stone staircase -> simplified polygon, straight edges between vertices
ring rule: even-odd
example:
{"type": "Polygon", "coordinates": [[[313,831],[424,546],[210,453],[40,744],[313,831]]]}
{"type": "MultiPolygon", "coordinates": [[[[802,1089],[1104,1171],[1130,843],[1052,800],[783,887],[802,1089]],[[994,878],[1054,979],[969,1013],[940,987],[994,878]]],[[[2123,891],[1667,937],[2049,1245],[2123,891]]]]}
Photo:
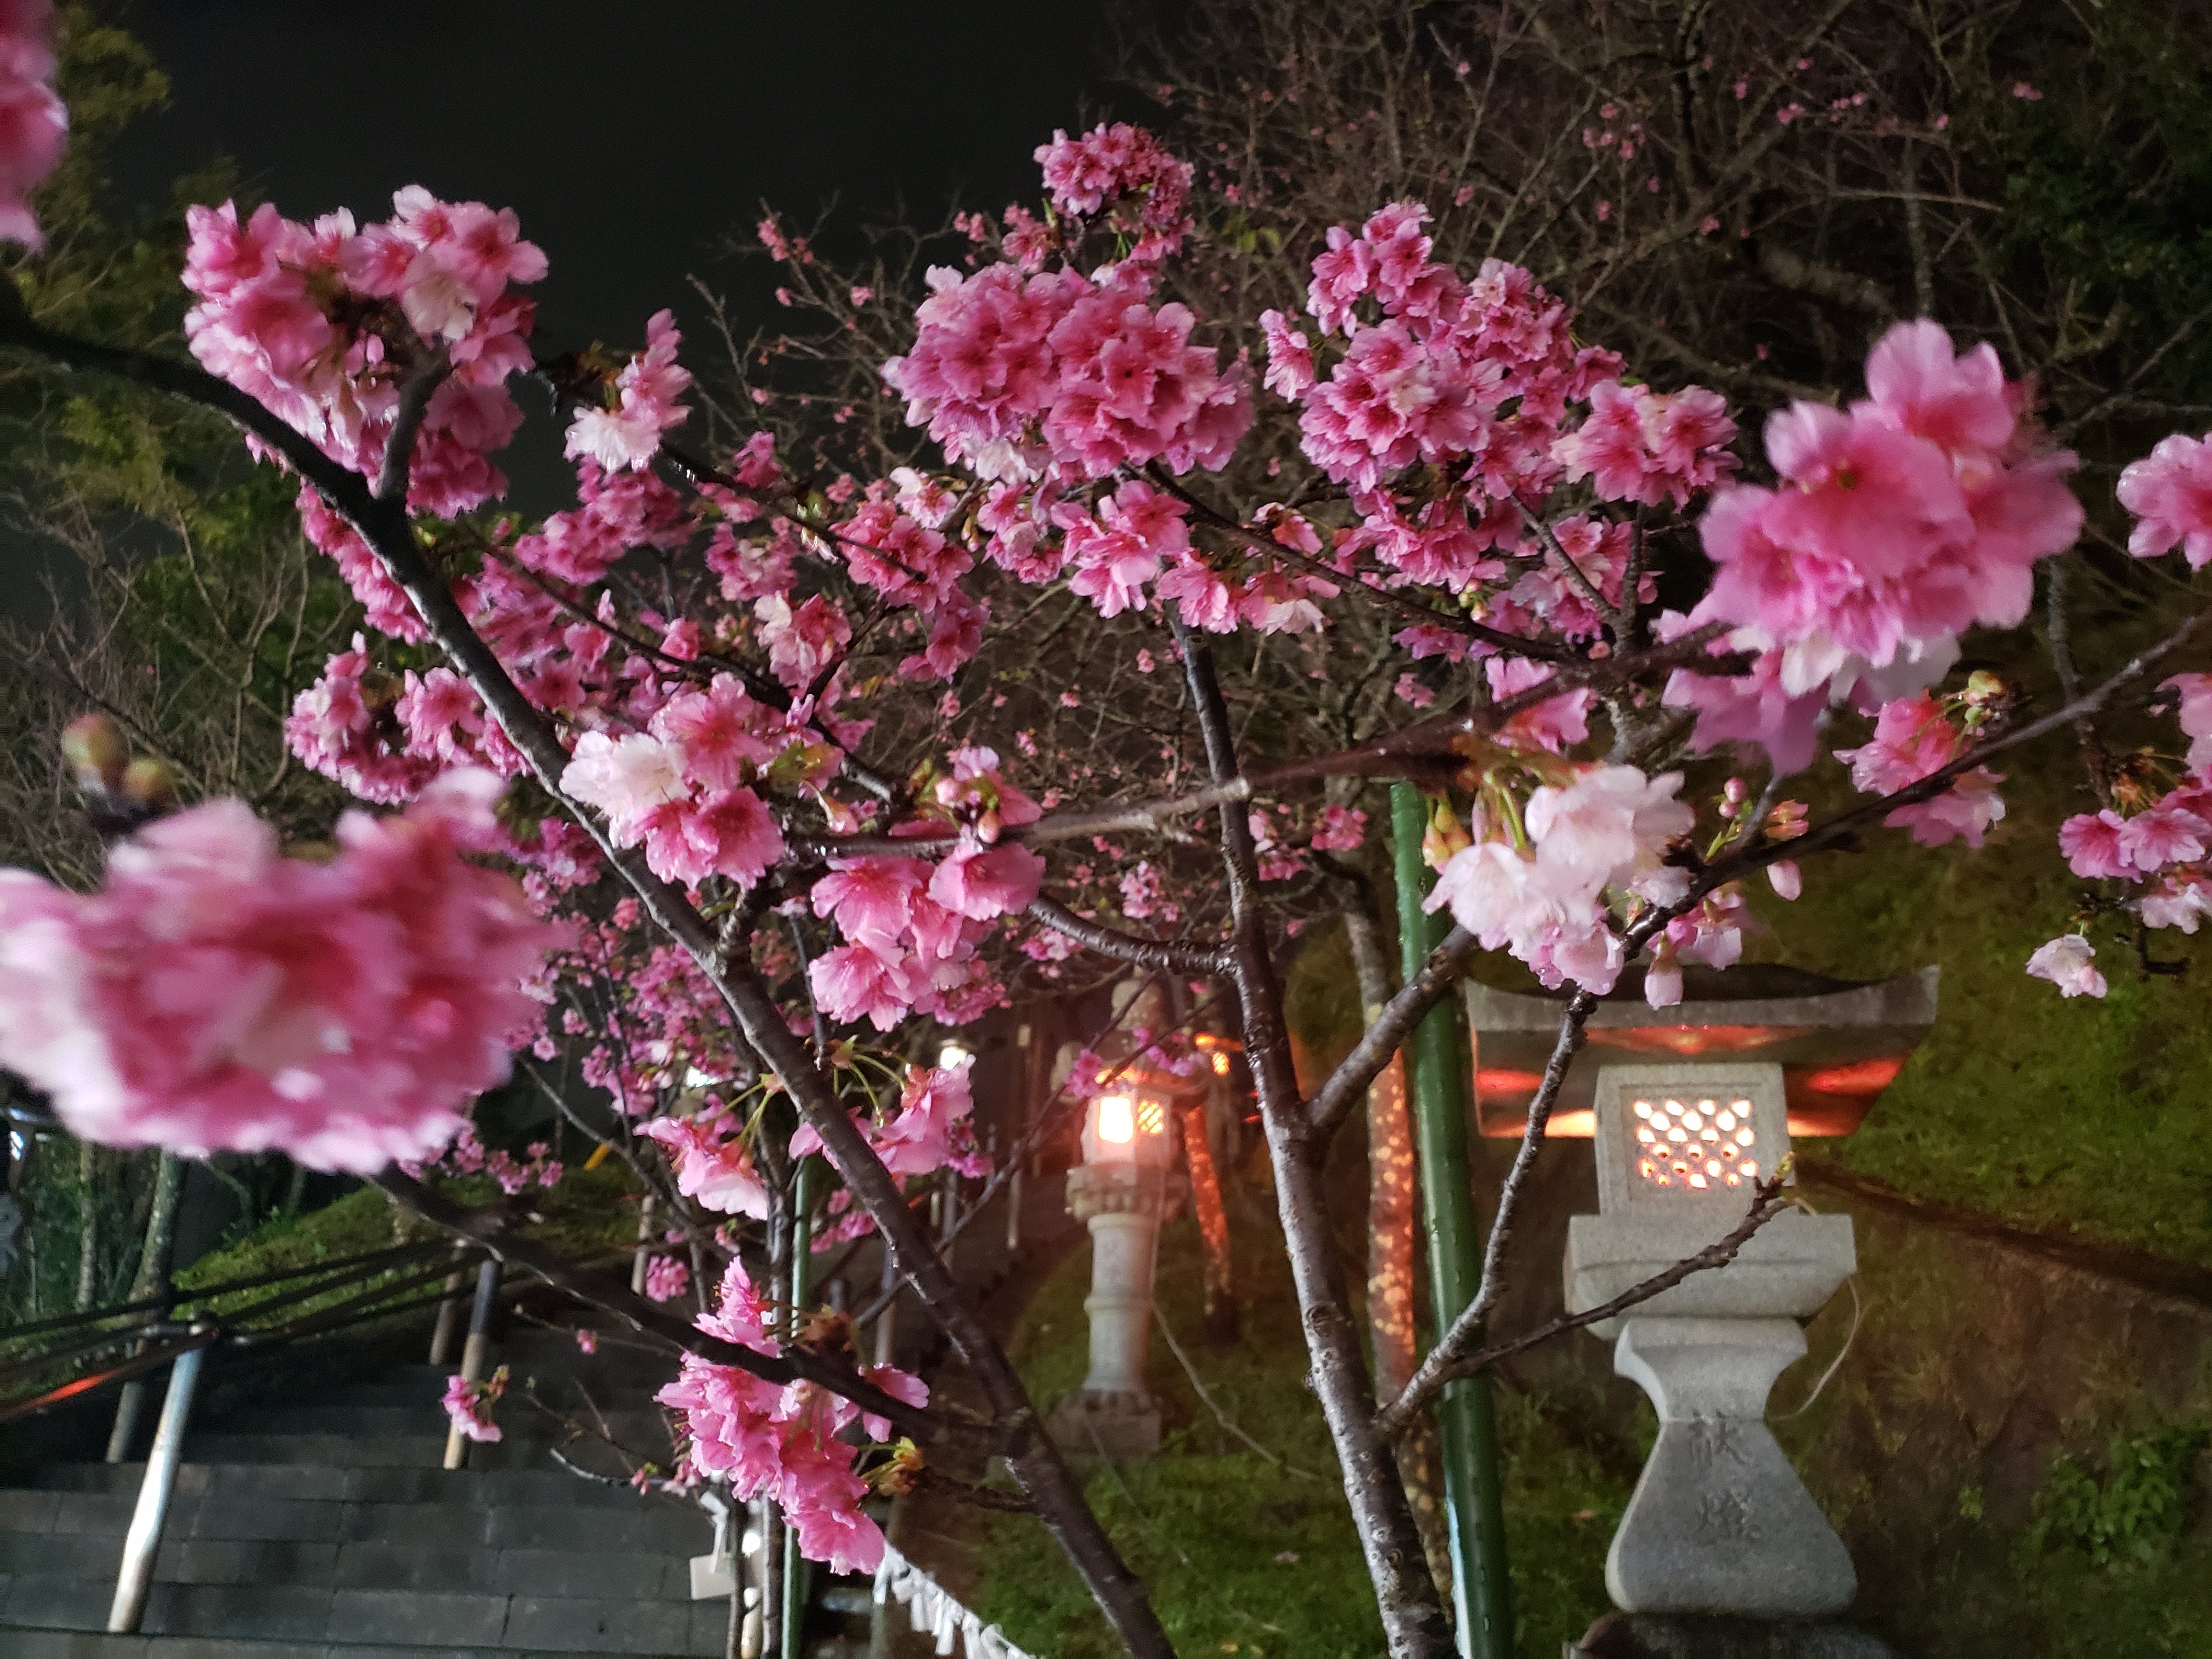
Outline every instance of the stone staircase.
{"type": "MultiPolygon", "coordinates": [[[[668,1429],[651,1395],[674,1370],[665,1353],[630,1346],[603,1328],[597,1354],[583,1356],[570,1331],[514,1327],[493,1358],[512,1369],[500,1443],[471,1445],[465,1470],[441,1468],[447,1421],[438,1403],[452,1369],[398,1361],[424,1352],[428,1326],[362,1341],[311,1344],[247,1361],[216,1357],[202,1383],[140,1634],[109,1636],[103,1630],[144,1464],[97,1462],[113,1401],[106,1393],[31,1424],[0,1466],[17,1470],[0,1488],[0,1659],[550,1659],[550,1656],[718,1656],[727,1651],[728,1598],[690,1601],[690,1559],[712,1547],[712,1521],[690,1504],[585,1479],[557,1465],[553,1450],[603,1475],[618,1467],[595,1442],[576,1440],[519,1397],[526,1381],[550,1407],[604,1426],[633,1452],[669,1462],[668,1429]]],[[[1073,1232],[1056,1175],[1027,1183],[1021,1249],[1008,1248],[1002,1194],[951,1252],[958,1275],[980,1299],[1051,1260],[1073,1232]]],[[[870,1583],[813,1571],[806,1644],[809,1659],[927,1654],[931,1644],[896,1615],[872,1644],[870,1583]]],[[[908,1298],[899,1315],[898,1362],[934,1375],[944,1340],[908,1298]]],[[[857,1304],[879,1278],[872,1244],[849,1264],[847,1292],[857,1304]]],[[[158,1383],[141,1418],[142,1443],[160,1411],[158,1383]]]]}
{"type": "MultiPolygon", "coordinates": [[[[589,1655],[720,1656],[726,1650],[728,1600],[690,1601],[688,1559],[711,1547],[710,1519],[684,1502],[588,1480],[558,1467],[550,1454],[566,1431],[511,1394],[498,1409],[505,1438],[471,1447],[465,1470],[443,1470],[445,1368],[399,1363],[317,1397],[319,1403],[249,1405],[199,1425],[188,1438],[141,1635],[102,1633],[143,1463],[45,1462],[0,1494],[0,1651],[11,1659],[249,1659],[459,1658],[463,1656],[589,1655]]],[[[550,1404],[583,1416],[580,1385],[623,1444],[666,1462],[668,1433],[650,1394],[670,1373],[666,1359],[603,1340],[599,1354],[586,1358],[567,1332],[527,1331],[501,1345],[501,1357],[550,1404]]],[[[568,1441],[567,1455],[585,1468],[611,1469],[603,1445],[568,1441]]]]}

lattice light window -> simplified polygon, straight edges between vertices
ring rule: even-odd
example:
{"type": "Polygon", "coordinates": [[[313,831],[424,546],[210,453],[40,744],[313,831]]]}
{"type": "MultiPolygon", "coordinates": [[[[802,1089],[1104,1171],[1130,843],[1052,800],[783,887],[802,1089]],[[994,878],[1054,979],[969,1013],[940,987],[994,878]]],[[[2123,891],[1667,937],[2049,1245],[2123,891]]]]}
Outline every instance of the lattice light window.
{"type": "Polygon", "coordinates": [[[1644,1188],[1712,1192],[1746,1187],[1759,1178],[1763,1151],[1753,1123],[1754,1104],[1748,1097],[1729,1094],[1680,1097],[1662,1091],[1636,1094],[1629,1102],[1635,1143],[1634,1172],[1638,1183],[1644,1188]]]}

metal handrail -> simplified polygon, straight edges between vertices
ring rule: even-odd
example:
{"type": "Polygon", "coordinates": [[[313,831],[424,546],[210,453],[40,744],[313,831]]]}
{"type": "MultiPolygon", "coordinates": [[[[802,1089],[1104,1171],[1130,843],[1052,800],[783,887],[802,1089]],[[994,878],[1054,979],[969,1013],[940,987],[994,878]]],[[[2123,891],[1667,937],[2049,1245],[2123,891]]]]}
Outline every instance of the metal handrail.
{"type": "MultiPolygon", "coordinates": [[[[219,1317],[222,1323],[255,1317],[278,1308],[324,1294],[355,1279],[373,1277],[406,1261],[420,1259],[442,1246],[413,1243],[343,1261],[258,1276],[176,1296],[125,1305],[140,1316],[132,1323],[102,1331],[0,1364],[0,1387],[63,1359],[146,1338],[176,1310],[192,1308],[239,1291],[312,1275],[313,1282],[219,1317]]],[[[113,1309],[78,1316],[75,1322],[118,1316],[124,1310],[113,1309]]]]}
{"type": "MultiPolygon", "coordinates": [[[[437,1265],[388,1284],[374,1286],[336,1305],[264,1330],[247,1322],[268,1313],[328,1292],[352,1280],[371,1278],[386,1270],[397,1251],[359,1259],[361,1263],[379,1262],[373,1269],[358,1264],[349,1273],[319,1277],[313,1283],[219,1316],[204,1316],[165,1332],[158,1321],[113,1332],[94,1346],[169,1335],[182,1328],[193,1333],[189,1342],[148,1350],[107,1369],[75,1379],[27,1400],[0,1404],[0,1424],[33,1415],[112,1382],[123,1382],[156,1369],[185,1351],[221,1343],[240,1347],[262,1347],[359,1322],[392,1310],[380,1306],[392,1297],[444,1275],[448,1267],[442,1245],[437,1247],[437,1265]],[[328,1316],[358,1309],[342,1319],[328,1316]]],[[[81,1346],[54,1351],[21,1363],[8,1375],[86,1350],[81,1346]]],[[[421,1256],[422,1247],[408,1247],[404,1254],[421,1256]]]]}
{"type": "Polygon", "coordinates": [[[163,1296],[20,1324],[0,1332],[0,1344],[10,1344],[28,1335],[142,1312],[194,1305],[223,1295],[308,1275],[384,1263],[445,1247],[433,1240],[397,1245],[350,1257],[290,1267],[185,1290],[173,1289],[163,1296]]]}

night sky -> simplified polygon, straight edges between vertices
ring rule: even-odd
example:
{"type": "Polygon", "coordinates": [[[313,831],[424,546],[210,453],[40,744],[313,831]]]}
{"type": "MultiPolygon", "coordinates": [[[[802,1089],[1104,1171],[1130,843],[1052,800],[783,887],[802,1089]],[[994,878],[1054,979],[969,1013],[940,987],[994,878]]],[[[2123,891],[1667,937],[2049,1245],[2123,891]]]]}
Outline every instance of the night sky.
{"type": "MultiPolygon", "coordinates": [[[[771,267],[729,257],[733,232],[750,243],[763,199],[802,229],[830,207],[844,228],[896,218],[934,229],[954,207],[995,209],[1040,191],[1031,151],[1057,127],[1075,129],[1115,106],[1109,0],[982,0],[768,6],[732,0],[383,0],[364,7],[307,0],[131,0],[120,17],[172,77],[171,106],[135,122],[118,149],[114,182],[125,203],[161,207],[177,175],[225,155],[287,216],[305,220],[343,205],[365,221],[387,216],[393,190],[418,182],[442,197],[512,207],[550,261],[549,278],[535,287],[540,342],[564,349],[599,339],[620,349],[641,345],[645,319],[665,306],[685,320],[703,315],[686,278],[696,275],[731,298],[741,325],[774,322],[771,267]]],[[[533,417],[504,457],[519,507],[539,514],[572,499],[556,429],[525,398],[533,417]]],[[[35,554],[0,543],[0,610],[42,611],[35,554]]]]}
{"type": "Polygon", "coordinates": [[[727,232],[752,226],[764,198],[802,226],[835,199],[846,217],[903,216],[934,226],[951,205],[997,207],[1038,193],[1031,149],[1100,107],[1111,44],[1103,0],[985,0],[768,6],[733,0],[382,0],[366,7],[284,0],[137,0],[125,19],[173,77],[173,108],[143,120],[118,174],[129,194],[158,202],[172,176],[198,160],[228,153],[288,216],[306,218],[343,204],[365,219],[385,216],[394,188],[418,181],[441,196],[513,207],[552,267],[538,289],[540,327],[562,343],[639,342],[645,317],[685,297],[687,274],[732,287],[757,307],[773,283],[760,267],[744,273],[718,256],[727,232]]]}

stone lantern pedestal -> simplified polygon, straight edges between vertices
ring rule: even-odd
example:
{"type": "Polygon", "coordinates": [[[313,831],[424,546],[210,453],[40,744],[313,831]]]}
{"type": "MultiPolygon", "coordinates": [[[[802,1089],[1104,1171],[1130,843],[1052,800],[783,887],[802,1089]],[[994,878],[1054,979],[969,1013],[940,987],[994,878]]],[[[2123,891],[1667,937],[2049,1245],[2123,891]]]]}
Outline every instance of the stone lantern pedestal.
{"type": "Polygon", "coordinates": [[[1090,1364],[1084,1385],[1053,1410],[1047,1430],[1065,1453],[1074,1458],[1128,1458],[1157,1454],[1161,1437],[1159,1413],[1144,1382],[1152,1320],[1158,1234],[1165,1198],[1167,1171],[1155,1164],[1083,1164],[1068,1171],[1066,1194],[1067,1210],[1089,1226],[1093,1242],[1093,1286],[1084,1304],[1090,1321],[1090,1364]]]}
{"type": "MultiPolygon", "coordinates": [[[[1810,1621],[1842,1613],[1856,1592],[1850,1556],[1765,1425],[1766,1398],[1775,1378],[1806,1350],[1798,1321],[1816,1313],[1856,1266],[1850,1218],[1788,1212],[1770,1219],[1728,1266],[1701,1271],[1593,1331],[1614,1341],[1614,1370],[1643,1387],[1659,1415],[1659,1435],[1607,1556],[1607,1594],[1626,1613],[1810,1621]]],[[[1747,1215],[1756,1183],[1786,1156],[1789,1141],[1779,1065],[1708,1061],[1603,1068],[1595,1087],[1601,1214],[1571,1219],[1565,1291],[1571,1311],[1594,1308],[1723,1237],[1747,1215]]]]}

